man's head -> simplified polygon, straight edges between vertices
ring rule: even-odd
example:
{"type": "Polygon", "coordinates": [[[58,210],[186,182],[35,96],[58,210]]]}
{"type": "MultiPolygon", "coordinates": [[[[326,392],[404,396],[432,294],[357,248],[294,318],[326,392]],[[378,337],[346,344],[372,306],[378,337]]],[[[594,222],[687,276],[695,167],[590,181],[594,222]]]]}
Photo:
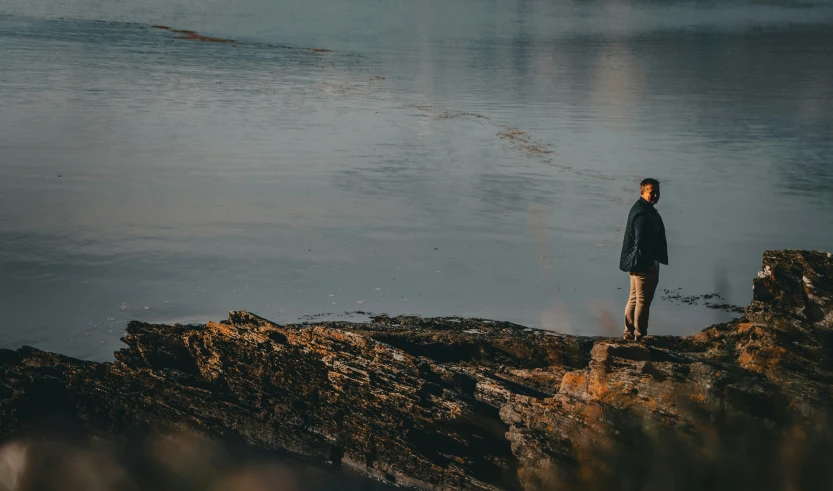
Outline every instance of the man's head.
{"type": "Polygon", "coordinates": [[[640,184],[640,193],[643,199],[647,201],[652,204],[656,204],[660,197],[660,186],[659,182],[655,179],[651,178],[645,178],[640,184]]]}

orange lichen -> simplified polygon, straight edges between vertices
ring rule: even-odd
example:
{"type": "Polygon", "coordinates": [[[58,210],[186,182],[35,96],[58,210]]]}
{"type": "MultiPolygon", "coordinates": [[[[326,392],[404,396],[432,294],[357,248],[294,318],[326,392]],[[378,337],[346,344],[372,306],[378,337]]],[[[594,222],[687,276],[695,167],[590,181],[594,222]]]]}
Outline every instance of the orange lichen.
{"type": "Polygon", "coordinates": [[[703,394],[697,393],[690,395],[690,399],[700,403],[704,403],[707,397],[703,394]]]}
{"type": "Polygon", "coordinates": [[[603,419],[603,413],[601,408],[595,405],[586,405],[581,412],[581,415],[586,423],[592,425],[598,422],[603,419]]]}
{"type": "Polygon", "coordinates": [[[750,323],[746,322],[748,323],[739,323],[737,327],[737,333],[742,333],[754,329],[755,325],[754,323],[750,323]]]}
{"type": "Polygon", "coordinates": [[[216,332],[218,332],[225,336],[230,336],[233,332],[229,325],[210,321],[206,323],[206,327],[216,332]]]}
{"type": "Polygon", "coordinates": [[[644,401],[645,407],[646,405],[649,410],[655,411],[659,409],[659,405],[657,401],[653,398],[648,397],[650,398],[645,399],[644,401]]]}
{"type": "Polygon", "coordinates": [[[561,391],[567,393],[574,394],[586,388],[587,384],[587,377],[585,372],[568,372],[564,374],[561,384],[561,391]]]}
{"type": "Polygon", "coordinates": [[[762,373],[778,366],[783,358],[787,353],[785,348],[778,346],[764,348],[755,343],[743,347],[738,356],[738,362],[741,367],[754,372],[762,373]]]}

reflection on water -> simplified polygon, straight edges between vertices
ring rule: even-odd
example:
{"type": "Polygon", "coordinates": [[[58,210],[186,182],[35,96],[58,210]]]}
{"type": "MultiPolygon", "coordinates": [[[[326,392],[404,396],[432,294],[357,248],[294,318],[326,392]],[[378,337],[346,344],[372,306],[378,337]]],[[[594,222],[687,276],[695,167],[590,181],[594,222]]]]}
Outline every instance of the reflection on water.
{"type": "MultiPolygon", "coordinates": [[[[719,291],[729,303],[746,303],[762,250],[770,248],[833,249],[833,106],[833,6],[808,3],[795,7],[750,2],[728,6],[519,0],[388,3],[368,1],[156,3],[131,5],[82,1],[30,3],[14,0],[0,12],[0,156],[0,306],[5,314],[0,345],[12,348],[24,343],[83,357],[109,359],[127,320],[198,322],[220,318],[230,309],[250,310],[284,323],[312,314],[361,311],[490,317],[575,333],[609,334],[624,308],[626,279],[617,269],[623,223],[641,177],[654,176],[664,183],[660,208],[668,228],[672,265],[663,269],[660,287],[695,295],[719,291]],[[181,39],[151,24],[163,24],[248,43],[208,43],[181,39]],[[330,48],[330,53],[252,45],[330,48]]],[[[718,311],[660,301],[651,313],[654,333],[690,333],[728,316],[718,311]]]]}

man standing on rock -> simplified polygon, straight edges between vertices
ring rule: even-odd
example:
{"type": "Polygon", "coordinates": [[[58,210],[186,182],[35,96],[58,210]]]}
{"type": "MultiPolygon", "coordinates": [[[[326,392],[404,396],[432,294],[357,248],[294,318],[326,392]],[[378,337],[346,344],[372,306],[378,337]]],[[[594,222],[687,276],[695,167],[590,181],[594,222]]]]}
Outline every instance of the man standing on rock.
{"type": "Polygon", "coordinates": [[[640,197],[630,210],[625,231],[620,261],[620,269],[630,274],[630,290],[625,312],[625,325],[624,338],[639,341],[647,335],[649,311],[659,279],[659,263],[668,265],[667,245],[663,221],[654,206],[660,198],[660,186],[658,181],[648,177],[640,183],[640,197]]]}

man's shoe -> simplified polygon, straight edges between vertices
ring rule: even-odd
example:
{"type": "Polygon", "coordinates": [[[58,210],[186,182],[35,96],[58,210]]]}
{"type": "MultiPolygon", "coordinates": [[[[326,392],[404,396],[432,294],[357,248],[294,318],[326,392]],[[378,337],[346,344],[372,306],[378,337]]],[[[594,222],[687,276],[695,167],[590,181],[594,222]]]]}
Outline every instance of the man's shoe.
{"type": "Polygon", "coordinates": [[[636,333],[634,335],[634,340],[637,342],[643,343],[646,341],[647,335],[636,333]]]}
{"type": "Polygon", "coordinates": [[[623,339],[627,341],[631,341],[635,339],[635,336],[633,332],[625,332],[623,336],[623,339]]]}

